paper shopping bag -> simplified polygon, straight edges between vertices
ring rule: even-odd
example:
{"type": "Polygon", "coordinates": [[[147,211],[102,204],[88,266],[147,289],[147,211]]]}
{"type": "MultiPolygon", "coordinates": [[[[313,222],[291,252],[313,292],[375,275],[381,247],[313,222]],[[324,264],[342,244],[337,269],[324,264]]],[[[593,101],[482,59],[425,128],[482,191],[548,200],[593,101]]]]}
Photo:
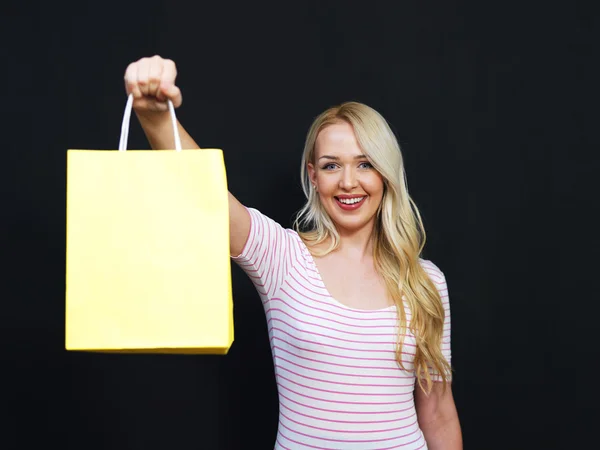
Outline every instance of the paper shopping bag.
{"type": "Polygon", "coordinates": [[[80,351],[226,354],[233,341],[233,308],[230,270],[228,196],[223,154],[220,149],[182,150],[178,149],[121,151],[101,150],[67,150],[66,350],[80,351]]]}

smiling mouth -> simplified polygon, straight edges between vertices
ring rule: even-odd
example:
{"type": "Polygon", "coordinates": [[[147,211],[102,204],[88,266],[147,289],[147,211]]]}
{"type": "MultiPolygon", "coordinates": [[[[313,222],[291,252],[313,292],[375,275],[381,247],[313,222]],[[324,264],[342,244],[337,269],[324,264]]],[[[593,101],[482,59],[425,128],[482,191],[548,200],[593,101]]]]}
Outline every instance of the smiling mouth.
{"type": "Polygon", "coordinates": [[[367,196],[362,196],[360,197],[341,197],[343,198],[338,197],[334,197],[339,207],[345,210],[354,210],[359,208],[364,202],[367,196]]]}

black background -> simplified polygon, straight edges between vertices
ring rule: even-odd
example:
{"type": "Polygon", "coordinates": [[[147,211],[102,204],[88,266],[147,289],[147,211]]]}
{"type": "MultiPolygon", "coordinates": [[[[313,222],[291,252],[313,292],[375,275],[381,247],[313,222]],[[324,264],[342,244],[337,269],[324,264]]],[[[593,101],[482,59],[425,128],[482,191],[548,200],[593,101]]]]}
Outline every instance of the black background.
{"type": "MultiPolygon", "coordinates": [[[[152,0],[145,2],[16,3],[2,6],[3,126],[1,252],[3,256],[2,307],[2,411],[0,447],[12,450],[50,445],[63,449],[273,449],[277,423],[277,398],[263,309],[249,280],[233,265],[236,339],[228,357],[75,354],[64,351],[65,173],[67,148],[115,149],[126,99],[122,79],[127,63],[155,53],[176,60],[184,101],[177,116],[201,146],[224,149],[230,189],[245,205],[256,207],[288,227],[303,199],[299,185],[299,165],[304,136],[313,118],[325,108],[349,99],[371,104],[389,120],[403,148],[411,193],[421,211],[429,235],[425,255],[446,273],[451,296],[454,388],[466,449],[568,449],[592,447],[597,423],[597,226],[591,221],[597,209],[598,131],[598,17],[592,2],[263,2],[193,2],[152,0]]],[[[148,147],[134,117],[129,148],[148,147]]]]}

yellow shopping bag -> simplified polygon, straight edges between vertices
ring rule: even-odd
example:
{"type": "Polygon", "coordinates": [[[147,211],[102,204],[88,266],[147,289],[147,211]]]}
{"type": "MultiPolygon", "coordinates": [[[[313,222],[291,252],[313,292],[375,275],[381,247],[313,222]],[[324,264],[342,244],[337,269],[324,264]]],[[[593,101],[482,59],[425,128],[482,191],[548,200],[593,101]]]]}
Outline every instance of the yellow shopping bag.
{"type": "Polygon", "coordinates": [[[67,150],[66,282],[66,350],[78,351],[227,354],[233,340],[233,306],[231,288],[227,181],[222,151],[218,149],[181,150],[173,105],[169,103],[175,134],[175,150],[145,150],[125,151],[132,105],[131,95],[125,109],[119,151],[103,150],[67,150]]]}

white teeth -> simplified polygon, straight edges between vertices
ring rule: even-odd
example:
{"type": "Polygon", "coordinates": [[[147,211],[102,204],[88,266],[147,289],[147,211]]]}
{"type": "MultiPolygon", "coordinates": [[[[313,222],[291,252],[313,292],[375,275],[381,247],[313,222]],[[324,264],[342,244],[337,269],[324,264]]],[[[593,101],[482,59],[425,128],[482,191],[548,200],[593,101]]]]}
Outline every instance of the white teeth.
{"type": "Polygon", "coordinates": [[[364,197],[360,197],[358,198],[345,199],[339,198],[338,200],[342,203],[350,205],[353,204],[360,202],[364,197]]]}

